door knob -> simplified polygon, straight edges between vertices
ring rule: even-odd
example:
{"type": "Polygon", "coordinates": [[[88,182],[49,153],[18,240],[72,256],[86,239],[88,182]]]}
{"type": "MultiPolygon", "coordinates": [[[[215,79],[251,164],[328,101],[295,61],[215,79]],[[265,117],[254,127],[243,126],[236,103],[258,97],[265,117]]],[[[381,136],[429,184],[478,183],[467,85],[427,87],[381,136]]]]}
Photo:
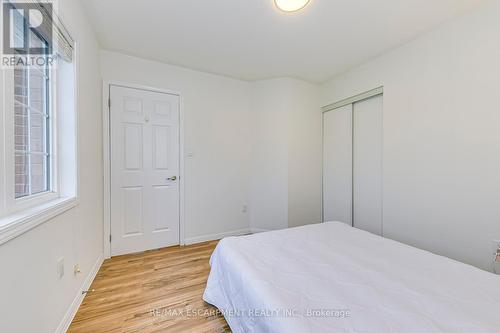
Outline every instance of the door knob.
{"type": "Polygon", "coordinates": [[[173,181],[177,180],[177,176],[175,176],[167,178],[168,181],[173,181]]]}

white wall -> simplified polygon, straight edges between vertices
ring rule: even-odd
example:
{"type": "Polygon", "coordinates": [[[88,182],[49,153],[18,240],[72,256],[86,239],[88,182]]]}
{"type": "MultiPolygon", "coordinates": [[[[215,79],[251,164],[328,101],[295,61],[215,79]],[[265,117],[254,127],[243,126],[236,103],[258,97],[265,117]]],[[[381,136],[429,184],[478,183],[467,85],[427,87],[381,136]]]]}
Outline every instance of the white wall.
{"type": "Polygon", "coordinates": [[[289,81],[288,120],[288,226],[292,227],[321,222],[322,218],[322,117],[318,111],[320,107],[320,101],[319,86],[296,80],[289,81]]]}
{"type": "Polygon", "coordinates": [[[252,82],[252,112],[251,179],[250,226],[253,231],[272,230],[320,222],[321,218],[321,118],[319,110],[319,86],[298,80],[286,78],[252,82]]]}
{"type": "Polygon", "coordinates": [[[103,249],[102,230],[102,135],[95,128],[101,128],[101,93],[99,71],[98,45],[77,1],[73,0],[59,1],[60,15],[77,42],[77,54],[79,78],[78,103],[79,139],[78,146],[79,192],[79,206],[0,246],[0,332],[39,333],[54,333],[76,296],[81,294],[82,284],[101,257],[103,249]],[[65,275],[61,281],[57,278],[56,263],[61,256],[65,258],[65,275]],[[72,271],[75,263],[80,264],[82,273],[75,277],[72,271]]]}
{"type": "Polygon", "coordinates": [[[264,229],[278,229],[308,223],[319,222],[321,218],[321,118],[319,111],[319,86],[288,78],[253,82],[243,81],[196,71],[108,51],[101,51],[101,66],[104,80],[137,84],[166,89],[182,93],[185,124],[185,236],[188,243],[235,232],[264,229]],[[246,204],[248,212],[243,211],[246,204]],[[193,157],[187,156],[191,152],[193,157]]]}
{"type": "Polygon", "coordinates": [[[348,72],[324,85],[322,97],[323,105],[384,85],[384,130],[383,171],[384,229],[385,236],[487,269],[491,267],[491,240],[500,238],[500,104],[498,98],[500,78],[500,1],[493,1],[459,19],[454,20],[406,45],[348,72]]]}
{"type": "Polygon", "coordinates": [[[249,224],[248,214],[243,212],[243,206],[249,202],[249,129],[250,94],[248,82],[223,77],[106,51],[101,52],[101,68],[105,80],[138,84],[180,92],[183,100],[185,153],[192,152],[194,157],[185,157],[185,236],[188,242],[203,240],[209,236],[230,233],[234,231],[248,230],[249,224]]]}
{"type": "Polygon", "coordinates": [[[251,172],[250,177],[251,181],[250,204],[250,226],[253,231],[282,229],[288,227],[288,121],[286,105],[289,95],[286,87],[283,83],[287,79],[276,79],[252,83],[252,121],[250,125],[252,130],[251,141],[251,172]]]}

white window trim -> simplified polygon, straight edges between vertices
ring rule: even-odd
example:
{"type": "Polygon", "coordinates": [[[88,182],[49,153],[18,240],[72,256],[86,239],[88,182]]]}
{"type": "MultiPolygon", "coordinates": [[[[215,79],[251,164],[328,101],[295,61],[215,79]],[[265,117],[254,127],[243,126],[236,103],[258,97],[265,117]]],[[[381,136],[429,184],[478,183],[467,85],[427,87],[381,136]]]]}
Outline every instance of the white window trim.
{"type": "MultiPolygon", "coordinates": [[[[53,171],[57,174],[52,178],[55,182],[53,190],[57,191],[47,192],[25,198],[11,199],[19,202],[14,209],[8,205],[12,203],[5,195],[15,194],[0,188],[0,245],[5,243],[54,218],[79,205],[78,195],[79,191],[78,152],[78,80],[77,43],[75,43],[73,60],[74,76],[73,88],[74,96],[74,133],[75,137],[74,148],[75,167],[74,174],[75,178],[74,190],[69,195],[62,192],[60,187],[61,177],[60,173],[54,170],[60,170],[61,159],[58,153],[58,148],[60,144],[56,139],[57,129],[50,131],[54,141],[52,145],[54,150],[52,155],[53,171]]],[[[0,95],[4,101],[0,118],[0,127],[3,135],[0,146],[0,179],[4,187],[13,182],[8,180],[7,176],[13,171],[13,166],[6,165],[12,160],[5,158],[6,154],[13,152],[7,145],[13,143],[7,136],[14,133],[8,129],[9,120],[7,110],[12,109],[13,115],[13,85],[6,82],[11,78],[13,83],[13,70],[1,70],[0,87],[0,95]]],[[[53,89],[51,96],[54,106],[58,100],[57,89],[53,89]]],[[[53,128],[58,128],[57,112],[54,107],[53,118],[53,128]]],[[[56,82],[56,74],[52,79],[56,82]]]]}
{"type": "Polygon", "coordinates": [[[57,155],[55,137],[58,128],[56,119],[57,109],[55,101],[56,96],[56,83],[54,70],[51,70],[51,88],[50,99],[51,117],[50,115],[51,128],[50,132],[51,138],[51,142],[50,153],[52,165],[50,170],[51,174],[51,180],[50,191],[40,193],[19,198],[15,198],[14,184],[14,178],[9,176],[14,174],[14,127],[9,125],[14,123],[14,94],[12,82],[14,81],[14,69],[3,70],[4,80],[4,121],[3,132],[5,133],[4,144],[4,153],[2,157],[4,161],[5,168],[4,173],[4,181],[5,187],[4,191],[5,195],[5,205],[1,212],[0,219],[7,215],[15,214],[20,211],[25,210],[37,205],[41,205],[52,200],[59,198],[57,175],[54,173],[58,162],[55,158],[57,155]]]}
{"type": "MultiPolygon", "coordinates": [[[[49,153],[50,159],[50,178],[49,191],[18,198],[14,198],[14,184],[8,174],[12,172],[13,164],[10,158],[5,158],[6,168],[6,175],[4,184],[7,186],[6,210],[2,216],[14,214],[48,202],[56,200],[60,198],[59,187],[60,180],[57,171],[58,167],[57,148],[58,114],[57,103],[57,72],[53,67],[50,71],[50,97],[49,101],[51,110],[50,115],[50,126],[49,135],[51,136],[50,141],[49,153]]],[[[13,135],[7,127],[3,130],[6,134],[5,142],[9,146],[5,148],[6,155],[13,156],[14,151],[9,137],[12,139],[13,135]]],[[[9,93],[5,98],[5,111],[13,107],[14,100],[10,100],[12,94],[9,93]]],[[[6,76],[5,82],[12,81],[13,78],[10,74],[6,76]]],[[[6,117],[5,125],[12,123],[14,119],[10,119],[6,117]]]]}
{"type": "Polygon", "coordinates": [[[59,198],[20,212],[12,214],[0,219],[0,245],[5,243],[28,231],[78,205],[78,201],[75,196],[71,198],[59,198]]]}

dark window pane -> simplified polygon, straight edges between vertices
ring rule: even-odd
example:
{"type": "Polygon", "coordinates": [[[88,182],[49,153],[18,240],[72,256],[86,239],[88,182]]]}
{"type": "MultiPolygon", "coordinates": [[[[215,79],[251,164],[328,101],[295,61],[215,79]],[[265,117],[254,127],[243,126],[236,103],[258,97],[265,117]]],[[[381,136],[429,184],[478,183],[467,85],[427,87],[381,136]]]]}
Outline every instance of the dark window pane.
{"type": "Polygon", "coordinates": [[[20,68],[16,68],[14,71],[14,88],[15,100],[16,104],[20,104],[27,105],[28,103],[27,99],[28,95],[28,88],[27,71],[24,69],[20,68]]]}
{"type": "Polygon", "coordinates": [[[11,16],[13,19],[13,23],[12,25],[14,29],[12,29],[12,37],[10,38],[11,42],[11,47],[14,48],[23,48],[24,46],[24,34],[26,26],[25,27],[25,22],[24,17],[21,11],[16,9],[11,9],[11,16]]]}
{"type": "Polygon", "coordinates": [[[46,144],[45,139],[45,116],[44,116],[37,112],[32,111],[30,114],[30,152],[34,152],[41,153],[45,152],[45,148],[46,144]]]}
{"type": "MultiPolygon", "coordinates": [[[[44,76],[41,71],[31,68],[29,71],[29,97],[31,105],[35,106],[35,102],[37,106],[46,99],[45,92],[45,88],[46,80],[44,76]]],[[[38,110],[41,111],[43,110],[38,110]]]]}
{"type": "MultiPolygon", "coordinates": [[[[16,68],[14,74],[15,97],[14,122],[15,176],[15,199],[50,191],[50,150],[49,115],[49,71],[44,67],[31,66],[23,68],[16,68]]],[[[33,47],[39,47],[45,42],[31,32],[29,37],[33,47]]]]}
{"type": "Polygon", "coordinates": [[[29,159],[27,153],[16,153],[15,156],[15,198],[23,197],[29,195],[29,159]]]}
{"type": "Polygon", "coordinates": [[[17,105],[15,107],[14,121],[15,121],[14,131],[14,135],[15,151],[28,151],[28,116],[27,107],[18,105],[17,105]]]}
{"type": "Polygon", "coordinates": [[[46,165],[47,159],[45,155],[39,154],[31,154],[30,158],[31,176],[31,194],[35,194],[47,191],[48,190],[47,186],[46,165]]]}

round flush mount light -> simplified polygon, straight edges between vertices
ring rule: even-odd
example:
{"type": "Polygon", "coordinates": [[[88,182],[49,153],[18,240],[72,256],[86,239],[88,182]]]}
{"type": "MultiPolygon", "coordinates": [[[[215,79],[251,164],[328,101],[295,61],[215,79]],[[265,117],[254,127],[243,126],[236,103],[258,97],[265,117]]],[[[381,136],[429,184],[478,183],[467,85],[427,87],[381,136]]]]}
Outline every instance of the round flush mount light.
{"type": "Polygon", "coordinates": [[[276,7],[285,12],[295,12],[300,10],[307,6],[309,4],[310,0],[274,0],[276,7]]]}

